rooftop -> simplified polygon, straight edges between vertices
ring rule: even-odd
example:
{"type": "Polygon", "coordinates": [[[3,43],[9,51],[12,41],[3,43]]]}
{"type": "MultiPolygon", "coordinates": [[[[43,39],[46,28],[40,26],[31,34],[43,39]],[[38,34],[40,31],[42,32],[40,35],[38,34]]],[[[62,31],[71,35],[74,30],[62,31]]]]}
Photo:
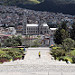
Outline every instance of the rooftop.
{"type": "MultiPolygon", "coordinates": [[[[37,24],[27,24],[27,26],[29,26],[33,27],[33,26],[37,27],[39,25],[37,24]]],[[[43,26],[49,26],[47,24],[43,24],[43,26]]]]}
{"type": "Polygon", "coordinates": [[[27,26],[33,26],[31,27],[35,26],[38,26],[38,24],[27,24],[27,26]]]}
{"type": "Polygon", "coordinates": [[[58,28],[50,28],[50,30],[56,30],[58,28]]]}

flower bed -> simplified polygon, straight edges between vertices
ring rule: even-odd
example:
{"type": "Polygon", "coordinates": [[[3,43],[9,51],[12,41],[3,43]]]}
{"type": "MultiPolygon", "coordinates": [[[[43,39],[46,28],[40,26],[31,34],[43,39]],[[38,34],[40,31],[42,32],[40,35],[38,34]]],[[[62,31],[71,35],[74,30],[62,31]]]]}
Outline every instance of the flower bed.
{"type": "Polygon", "coordinates": [[[4,48],[2,49],[1,47],[0,52],[0,63],[9,62],[12,58],[12,60],[16,60],[19,59],[20,60],[21,59],[23,54],[24,54],[24,51],[17,48],[4,48]]]}

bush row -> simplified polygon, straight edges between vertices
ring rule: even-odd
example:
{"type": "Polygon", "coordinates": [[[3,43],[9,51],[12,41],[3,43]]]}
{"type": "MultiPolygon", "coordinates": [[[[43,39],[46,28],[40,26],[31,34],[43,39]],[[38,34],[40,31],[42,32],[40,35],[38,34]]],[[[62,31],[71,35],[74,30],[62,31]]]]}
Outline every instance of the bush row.
{"type": "Polygon", "coordinates": [[[23,54],[24,54],[24,51],[22,49],[14,48],[1,48],[0,51],[0,61],[1,63],[6,62],[12,60],[14,60],[21,59],[23,54]]]}
{"type": "Polygon", "coordinates": [[[59,60],[60,61],[61,60],[66,61],[70,61],[71,63],[75,63],[75,49],[70,50],[72,51],[67,52],[63,49],[59,47],[53,47],[50,54],[54,57],[55,60],[59,60]]]}

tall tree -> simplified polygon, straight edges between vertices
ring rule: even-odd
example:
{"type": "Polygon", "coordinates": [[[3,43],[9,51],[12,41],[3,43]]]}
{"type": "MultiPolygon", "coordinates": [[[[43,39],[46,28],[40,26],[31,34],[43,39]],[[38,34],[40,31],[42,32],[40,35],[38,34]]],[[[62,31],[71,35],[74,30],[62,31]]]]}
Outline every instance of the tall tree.
{"type": "Polygon", "coordinates": [[[65,21],[64,20],[61,24],[61,29],[67,30],[68,26],[67,28],[67,22],[65,21]]]}
{"type": "Polygon", "coordinates": [[[75,21],[72,26],[71,32],[70,35],[73,40],[75,40],[75,21]]]}
{"type": "Polygon", "coordinates": [[[1,41],[0,43],[0,48],[1,46],[1,41]]]}
{"type": "Polygon", "coordinates": [[[57,30],[54,35],[54,40],[56,44],[62,44],[63,40],[69,37],[69,32],[68,34],[67,26],[66,22],[63,22],[62,24],[57,30]]]}
{"type": "Polygon", "coordinates": [[[60,30],[62,29],[59,28],[54,35],[54,40],[56,44],[61,44],[61,34],[60,30]]]}

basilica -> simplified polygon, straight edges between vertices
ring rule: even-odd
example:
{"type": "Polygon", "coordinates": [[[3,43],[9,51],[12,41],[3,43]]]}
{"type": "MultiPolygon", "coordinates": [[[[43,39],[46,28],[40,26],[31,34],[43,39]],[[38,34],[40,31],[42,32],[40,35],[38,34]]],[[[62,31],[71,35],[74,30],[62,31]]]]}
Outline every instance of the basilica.
{"type": "Polygon", "coordinates": [[[20,33],[26,35],[42,35],[49,34],[50,30],[47,24],[46,25],[45,23],[41,25],[37,24],[32,24],[20,25],[17,26],[17,33],[20,33]]]}
{"type": "Polygon", "coordinates": [[[41,26],[38,24],[27,24],[25,29],[23,26],[23,34],[34,35],[40,35],[49,34],[49,28],[47,24],[42,24],[41,26]]]}

